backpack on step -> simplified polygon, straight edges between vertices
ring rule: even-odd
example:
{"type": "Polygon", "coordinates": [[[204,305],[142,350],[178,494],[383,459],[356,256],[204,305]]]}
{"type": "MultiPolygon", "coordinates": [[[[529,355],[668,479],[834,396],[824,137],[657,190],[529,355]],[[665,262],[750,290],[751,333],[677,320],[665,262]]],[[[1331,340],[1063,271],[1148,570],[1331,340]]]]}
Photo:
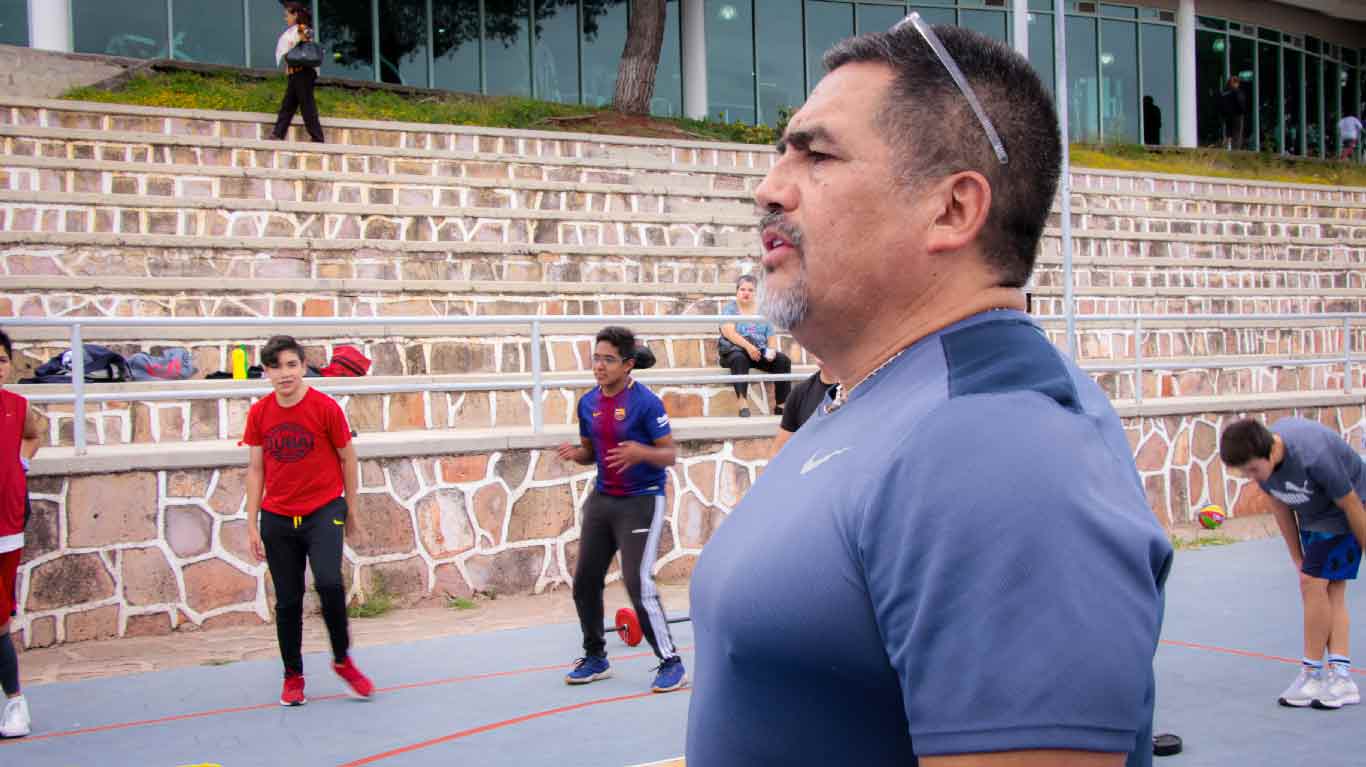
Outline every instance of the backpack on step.
{"type": "Polygon", "coordinates": [[[192,356],[186,348],[174,347],[165,350],[159,355],[154,356],[146,353],[139,352],[128,358],[128,365],[132,379],[138,381],[161,380],[182,380],[192,378],[196,371],[192,356]]]}
{"type": "Polygon", "coordinates": [[[367,374],[372,364],[371,360],[363,355],[359,350],[352,346],[345,345],[335,347],[331,363],[320,370],[321,375],[325,377],[361,377],[367,374]]]}
{"type": "MultiPolygon", "coordinates": [[[[131,378],[128,364],[124,357],[103,346],[92,344],[83,344],[84,378],[85,382],[120,382],[127,381],[131,378]]],[[[72,383],[72,351],[67,351],[53,357],[36,369],[33,377],[20,381],[20,383],[72,383]]]]}

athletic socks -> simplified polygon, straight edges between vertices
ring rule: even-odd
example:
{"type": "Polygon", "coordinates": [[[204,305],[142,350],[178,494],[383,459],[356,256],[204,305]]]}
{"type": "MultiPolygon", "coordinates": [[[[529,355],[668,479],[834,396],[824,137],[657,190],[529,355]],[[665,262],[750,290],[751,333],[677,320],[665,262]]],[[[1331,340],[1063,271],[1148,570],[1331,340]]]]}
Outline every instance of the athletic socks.
{"type": "Polygon", "coordinates": [[[1335,654],[1330,654],[1327,659],[1327,663],[1334,674],[1344,677],[1350,676],[1351,662],[1349,657],[1335,654]]]}
{"type": "Polygon", "coordinates": [[[1316,674],[1317,675],[1322,673],[1324,666],[1324,661],[1307,658],[1302,658],[1302,664],[1303,668],[1316,674]]]}
{"type": "Polygon", "coordinates": [[[0,635],[0,686],[7,697],[20,693],[18,658],[9,632],[0,635]]]}

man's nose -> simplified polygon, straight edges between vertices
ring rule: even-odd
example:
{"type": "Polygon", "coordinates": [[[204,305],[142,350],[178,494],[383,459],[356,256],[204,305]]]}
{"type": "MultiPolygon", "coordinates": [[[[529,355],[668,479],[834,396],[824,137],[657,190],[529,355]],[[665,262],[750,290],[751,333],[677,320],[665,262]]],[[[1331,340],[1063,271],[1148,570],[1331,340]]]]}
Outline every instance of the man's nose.
{"type": "Polygon", "coordinates": [[[790,170],[781,157],[755,191],[755,202],[763,213],[778,211],[790,211],[796,208],[797,200],[796,186],[790,181],[790,170]]]}

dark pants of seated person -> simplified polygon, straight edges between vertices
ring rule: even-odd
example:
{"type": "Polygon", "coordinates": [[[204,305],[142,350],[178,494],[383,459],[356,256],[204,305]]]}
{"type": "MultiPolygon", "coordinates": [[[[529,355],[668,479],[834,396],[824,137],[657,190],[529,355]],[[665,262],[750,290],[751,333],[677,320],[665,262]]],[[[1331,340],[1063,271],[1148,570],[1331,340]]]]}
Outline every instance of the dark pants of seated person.
{"type": "MultiPolygon", "coordinates": [[[[791,373],[791,360],[783,352],[777,352],[771,361],[761,355],[760,360],[755,362],[742,350],[737,349],[729,352],[723,357],[721,363],[723,367],[729,368],[733,375],[747,375],[751,368],[757,368],[763,372],[775,374],[791,373]]],[[[777,381],[775,385],[775,406],[785,404],[791,388],[791,381],[777,381]]],[[[734,384],[735,391],[742,400],[746,398],[749,383],[745,381],[734,384]]]]}
{"type": "Polygon", "coordinates": [[[296,111],[302,112],[303,121],[307,132],[313,142],[323,143],[324,137],[314,96],[314,86],[317,79],[317,70],[311,67],[303,67],[288,75],[287,86],[272,134],[273,139],[285,139],[296,111]]]}

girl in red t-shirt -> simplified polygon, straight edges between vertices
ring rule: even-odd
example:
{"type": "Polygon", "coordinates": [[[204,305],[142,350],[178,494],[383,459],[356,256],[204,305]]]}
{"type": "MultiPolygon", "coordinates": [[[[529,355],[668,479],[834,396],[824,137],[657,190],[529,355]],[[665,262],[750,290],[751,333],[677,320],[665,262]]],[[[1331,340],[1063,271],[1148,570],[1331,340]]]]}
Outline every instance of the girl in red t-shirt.
{"type": "Polygon", "coordinates": [[[346,417],[334,399],[306,384],[303,350],[292,337],[275,335],[263,348],[260,359],[275,392],[256,402],[249,411],[243,441],[250,449],[247,488],[248,529],[253,556],[267,561],[275,591],[277,632],[285,673],[280,705],[297,706],[305,703],[302,653],[302,608],[306,566],[311,566],[333,652],[333,669],[358,697],[370,697],[374,687],[349,658],[349,631],[341,566],[348,501],[356,497],[358,480],[357,458],[346,417]]]}

